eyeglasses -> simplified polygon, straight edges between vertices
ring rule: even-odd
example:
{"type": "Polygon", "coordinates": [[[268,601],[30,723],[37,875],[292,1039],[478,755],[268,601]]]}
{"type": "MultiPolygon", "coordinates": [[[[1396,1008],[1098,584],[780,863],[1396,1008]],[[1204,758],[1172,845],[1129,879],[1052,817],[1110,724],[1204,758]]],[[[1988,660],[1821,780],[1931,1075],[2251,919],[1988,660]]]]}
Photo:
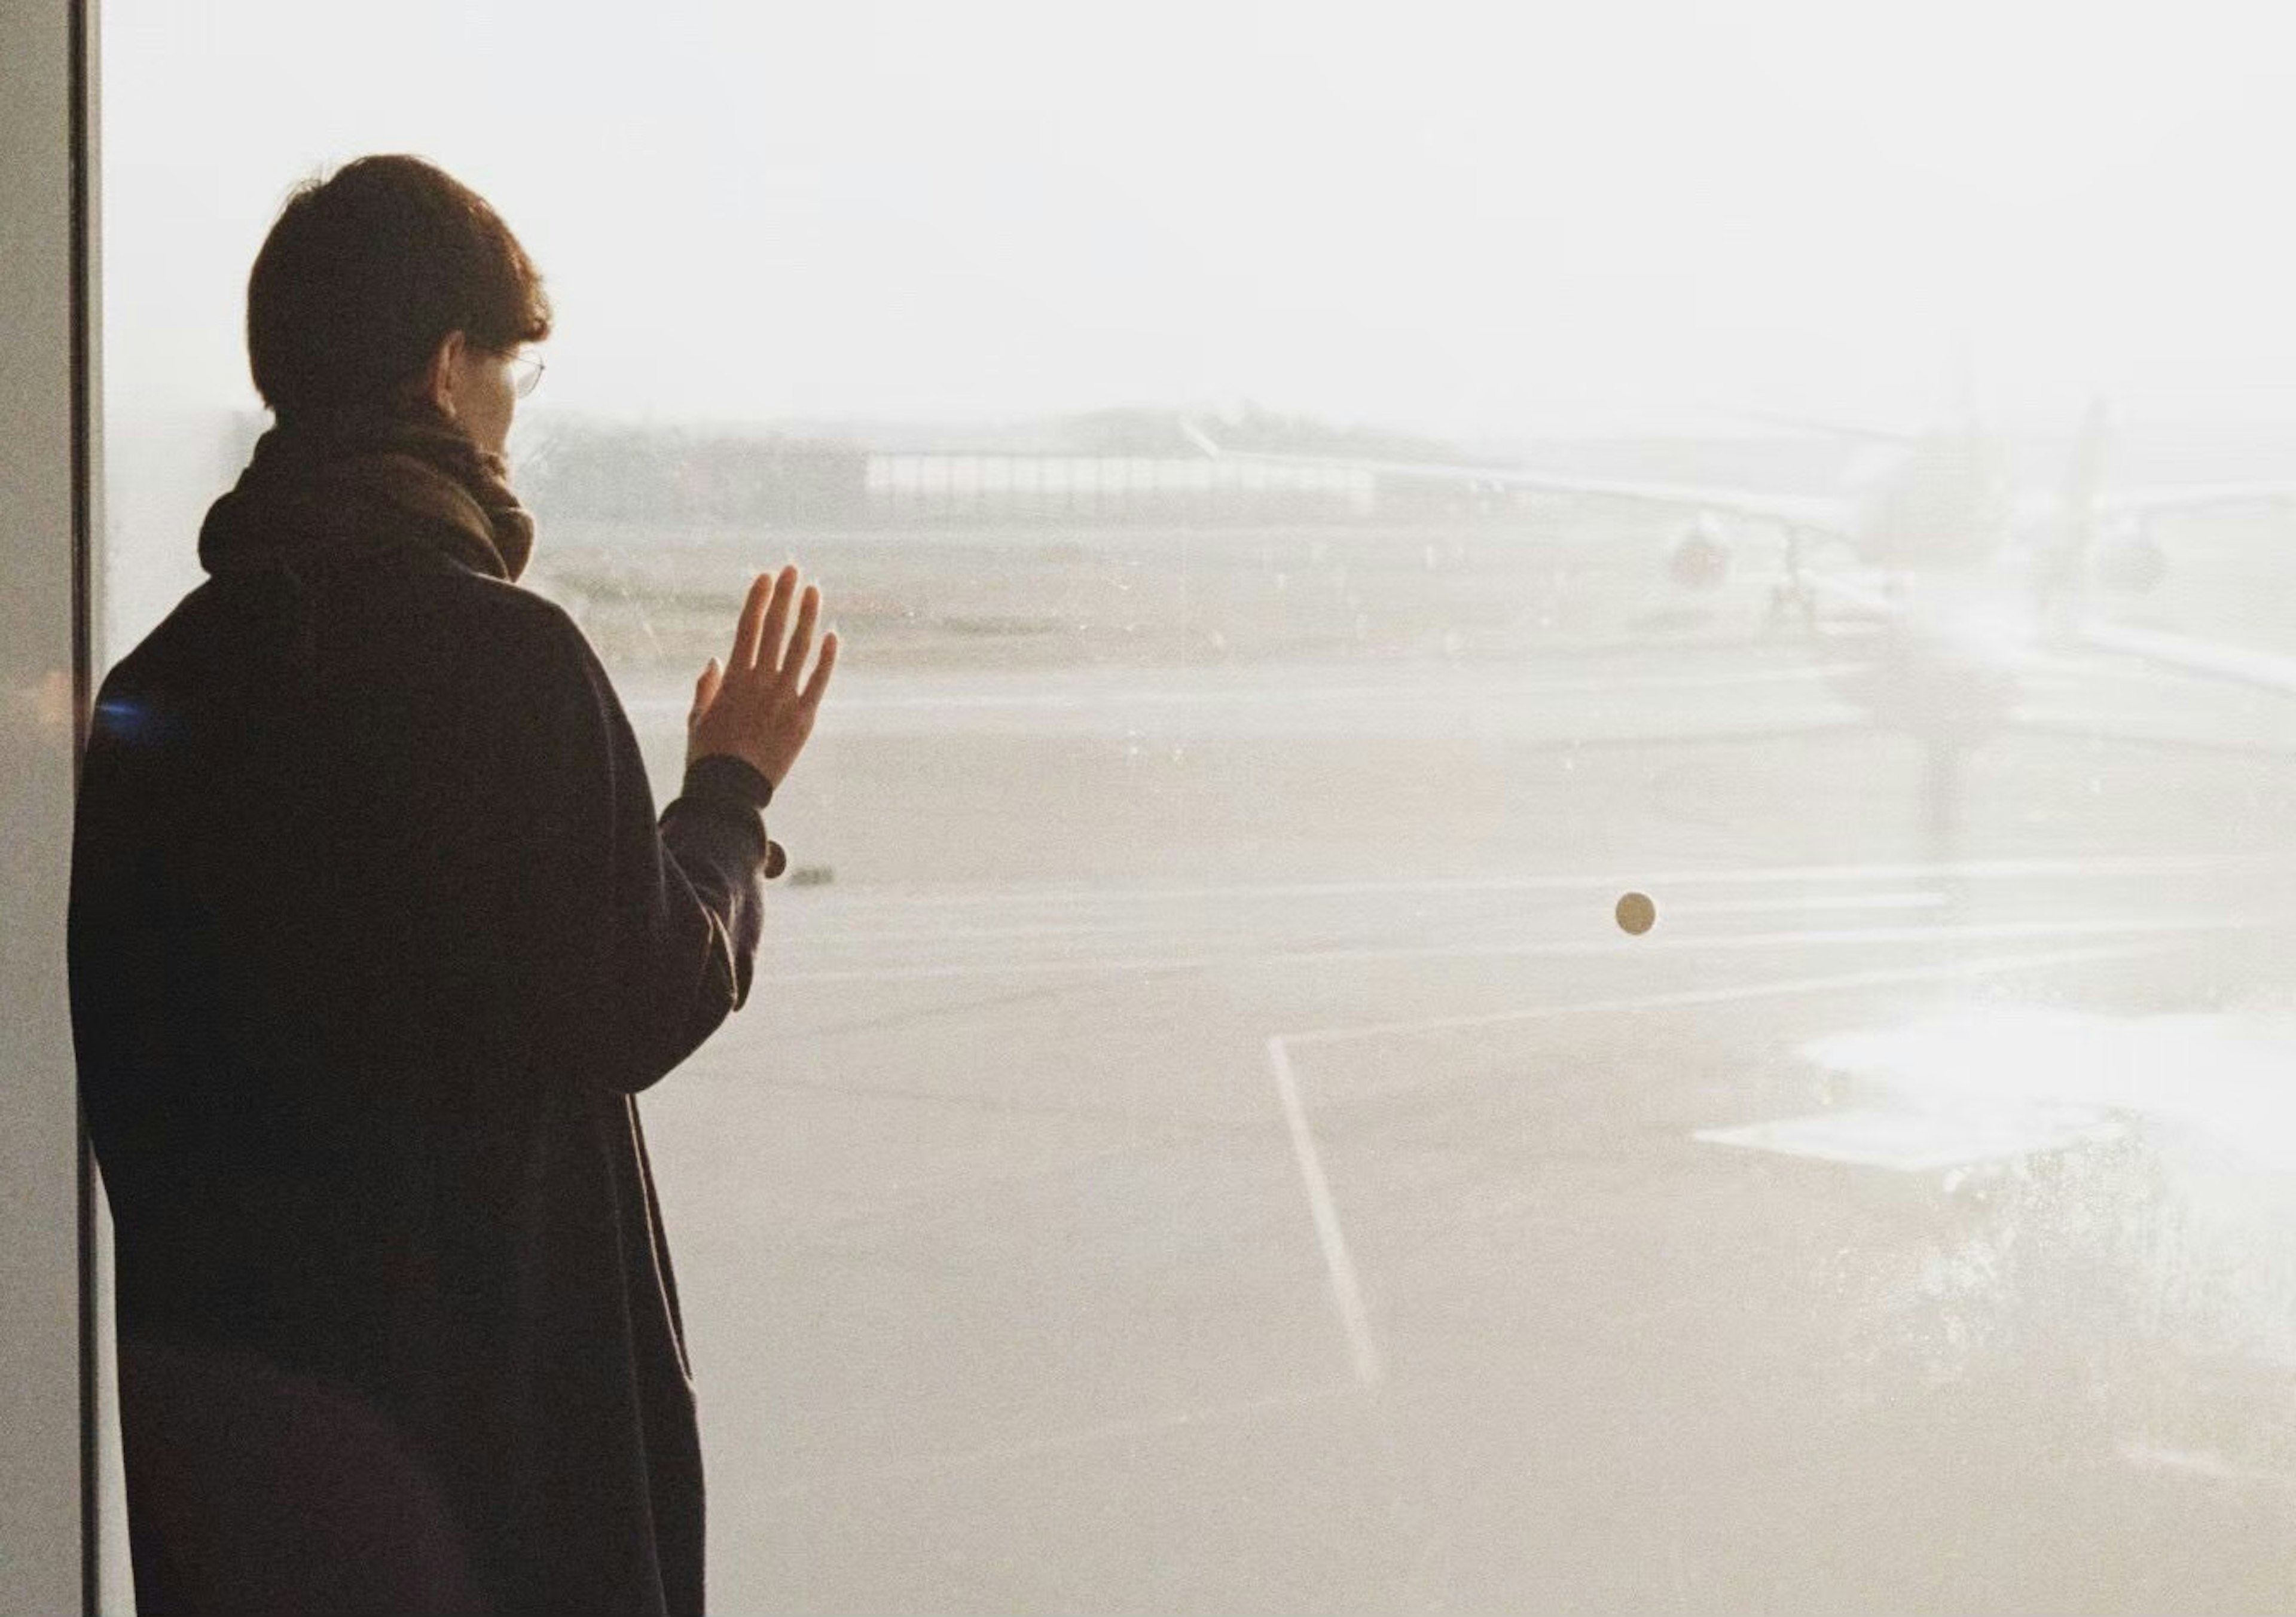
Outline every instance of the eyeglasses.
{"type": "Polygon", "coordinates": [[[514,396],[521,399],[530,396],[539,383],[545,369],[544,362],[532,356],[504,350],[496,350],[508,363],[512,371],[514,396]]]}

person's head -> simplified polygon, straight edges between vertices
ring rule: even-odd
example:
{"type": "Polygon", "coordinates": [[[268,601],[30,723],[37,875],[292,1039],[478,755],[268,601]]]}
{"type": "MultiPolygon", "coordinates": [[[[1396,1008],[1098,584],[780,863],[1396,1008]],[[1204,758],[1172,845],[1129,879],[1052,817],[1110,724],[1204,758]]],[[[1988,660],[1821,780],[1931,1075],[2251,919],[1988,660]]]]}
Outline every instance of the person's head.
{"type": "Polygon", "coordinates": [[[411,156],[373,156],[298,188],[283,208],[255,261],[248,283],[247,336],[253,383],[282,422],[381,414],[411,399],[427,400],[456,421],[484,449],[503,452],[518,389],[512,361],[522,346],[542,342],[551,331],[552,313],[540,277],[508,226],[481,197],[431,165],[411,156]]]}

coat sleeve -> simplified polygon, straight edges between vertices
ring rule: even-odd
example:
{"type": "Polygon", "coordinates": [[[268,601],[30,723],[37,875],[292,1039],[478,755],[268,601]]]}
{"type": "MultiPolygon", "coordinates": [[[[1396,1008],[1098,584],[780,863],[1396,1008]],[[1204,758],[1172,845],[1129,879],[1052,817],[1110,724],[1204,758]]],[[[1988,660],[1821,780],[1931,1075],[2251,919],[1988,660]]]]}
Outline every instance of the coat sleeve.
{"type": "Polygon", "coordinates": [[[549,783],[536,811],[540,846],[529,879],[541,885],[535,925],[571,934],[532,940],[571,970],[552,970],[543,993],[562,1058],[605,1087],[633,1093],[659,1081],[699,1047],[748,996],[762,924],[763,883],[771,850],[762,818],[772,784],[742,760],[716,755],[694,761],[686,771],[680,795],[657,817],[640,747],[603,666],[572,621],[561,619],[552,638],[546,681],[550,722],[535,728],[549,755],[541,772],[549,783]]]}

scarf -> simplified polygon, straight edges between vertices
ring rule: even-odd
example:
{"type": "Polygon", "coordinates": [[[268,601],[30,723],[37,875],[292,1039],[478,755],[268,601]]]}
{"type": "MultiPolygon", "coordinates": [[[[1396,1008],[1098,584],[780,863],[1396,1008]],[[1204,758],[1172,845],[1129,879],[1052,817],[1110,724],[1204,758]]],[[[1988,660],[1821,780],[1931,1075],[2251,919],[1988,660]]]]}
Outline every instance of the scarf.
{"type": "Polygon", "coordinates": [[[484,449],[429,401],[415,401],[388,415],[280,423],[264,434],[234,487],[212,504],[201,528],[200,562],[211,576],[276,572],[299,594],[306,568],[410,548],[436,550],[475,570],[511,583],[520,578],[532,553],[535,524],[509,486],[504,457],[484,449]]]}

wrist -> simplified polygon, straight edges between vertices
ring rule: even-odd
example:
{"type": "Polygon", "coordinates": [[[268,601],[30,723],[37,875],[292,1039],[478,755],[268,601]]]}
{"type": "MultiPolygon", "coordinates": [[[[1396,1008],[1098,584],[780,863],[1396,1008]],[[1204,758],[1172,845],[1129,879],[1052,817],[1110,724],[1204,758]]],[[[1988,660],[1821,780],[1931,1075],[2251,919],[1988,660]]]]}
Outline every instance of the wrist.
{"type": "Polygon", "coordinates": [[[761,814],[771,803],[775,783],[746,760],[729,753],[711,752],[689,759],[682,789],[685,795],[732,799],[761,814]]]}
{"type": "Polygon", "coordinates": [[[788,865],[785,850],[767,835],[763,813],[773,794],[773,782],[747,761],[726,753],[698,755],[688,762],[679,801],[745,822],[754,833],[756,853],[767,880],[779,877],[788,865]]]}

